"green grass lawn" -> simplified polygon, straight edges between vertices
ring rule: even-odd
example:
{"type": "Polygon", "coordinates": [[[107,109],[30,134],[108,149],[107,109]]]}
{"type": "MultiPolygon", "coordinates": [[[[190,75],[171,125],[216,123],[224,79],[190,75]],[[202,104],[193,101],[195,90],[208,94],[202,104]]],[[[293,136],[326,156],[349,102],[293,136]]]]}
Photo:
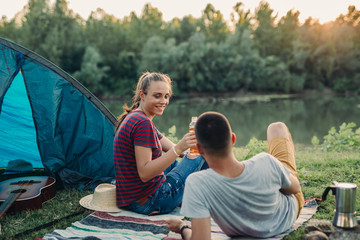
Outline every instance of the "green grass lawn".
{"type": "MultiPolygon", "coordinates": [[[[58,191],[55,198],[44,203],[41,209],[34,211],[24,211],[13,214],[6,214],[0,219],[1,229],[0,239],[32,239],[36,237],[42,237],[47,233],[51,232],[55,229],[63,229],[71,225],[71,223],[83,218],[93,211],[83,209],[79,204],[79,200],[83,197],[93,192],[85,191],[68,191],[62,190],[58,191]],[[18,235],[28,230],[33,230],[29,233],[18,235]],[[40,229],[38,228],[43,225],[50,225],[40,229]]],[[[342,182],[351,182],[360,186],[360,151],[334,152],[326,152],[310,147],[300,145],[296,145],[296,152],[297,166],[302,187],[305,199],[310,198],[321,198],[323,192],[327,186],[333,184],[333,181],[342,182]]],[[[326,201],[320,202],[318,210],[312,219],[325,219],[332,220],[334,212],[335,202],[335,197],[329,193],[326,201]]],[[[235,153],[238,159],[242,160],[263,149],[263,144],[259,141],[255,141],[246,148],[236,148],[235,153]]],[[[301,239],[304,234],[304,227],[301,227],[287,236],[284,239],[301,239]]],[[[357,195],[357,202],[356,209],[359,214],[360,210],[360,193],[358,188],[357,195]]]]}
{"type": "MultiPolygon", "coordinates": [[[[326,187],[333,184],[333,181],[342,182],[349,182],[357,184],[359,189],[360,184],[360,152],[326,152],[306,148],[298,149],[297,156],[297,166],[304,196],[305,199],[310,198],[321,198],[326,187]]],[[[335,201],[335,197],[330,192],[327,197],[326,201],[320,203],[316,214],[311,218],[316,219],[323,219],[332,220],[334,215],[335,201]]],[[[300,228],[284,239],[301,239],[304,234],[304,227],[300,228]]],[[[357,188],[357,200],[356,210],[358,214],[360,210],[360,194],[357,188]]]]}

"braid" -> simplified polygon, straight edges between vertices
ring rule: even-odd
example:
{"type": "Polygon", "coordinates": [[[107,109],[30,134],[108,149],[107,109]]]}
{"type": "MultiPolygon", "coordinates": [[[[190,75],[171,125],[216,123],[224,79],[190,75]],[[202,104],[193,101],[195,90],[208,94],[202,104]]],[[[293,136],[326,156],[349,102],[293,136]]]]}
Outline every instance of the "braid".
{"type": "Polygon", "coordinates": [[[132,111],[139,107],[140,101],[136,101],[138,102],[133,103],[131,107],[129,108],[126,103],[123,106],[123,108],[124,112],[120,115],[117,117],[117,121],[115,125],[115,134],[118,129],[120,125],[127,115],[132,111]]]}

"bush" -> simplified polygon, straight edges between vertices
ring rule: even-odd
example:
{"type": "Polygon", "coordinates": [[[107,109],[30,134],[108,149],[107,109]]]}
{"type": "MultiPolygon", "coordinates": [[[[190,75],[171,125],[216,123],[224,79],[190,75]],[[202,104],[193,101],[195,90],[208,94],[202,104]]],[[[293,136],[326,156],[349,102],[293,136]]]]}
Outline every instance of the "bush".
{"type": "Polygon", "coordinates": [[[355,130],[356,124],[352,122],[348,124],[344,123],[340,125],[338,133],[335,127],[333,127],[328,131],[328,135],[324,136],[324,141],[322,145],[319,145],[319,140],[314,136],[312,142],[314,146],[319,146],[325,151],[336,151],[340,152],[343,151],[347,151],[360,150],[360,128],[356,129],[355,130]]]}
{"type": "Polygon", "coordinates": [[[246,159],[250,158],[255,155],[261,152],[267,152],[267,142],[262,140],[259,140],[254,137],[252,138],[251,138],[249,142],[245,147],[248,151],[248,152],[245,158],[246,159]]]}
{"type": "Polygon", "coordinates": [[[174,125],[168,129],[168,134],[167,132],[166,137],[174,143],[176,143],[180,140],[176,137],[176,126],[174,125]]]}

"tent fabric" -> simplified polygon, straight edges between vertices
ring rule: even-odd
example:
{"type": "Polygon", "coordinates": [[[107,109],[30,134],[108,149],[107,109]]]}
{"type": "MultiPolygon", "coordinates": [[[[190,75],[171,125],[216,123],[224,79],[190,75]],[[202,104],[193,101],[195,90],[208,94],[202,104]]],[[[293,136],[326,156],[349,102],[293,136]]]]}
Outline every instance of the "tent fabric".
{"type": "Polygon", "coordinates": [[[15,155],[19,159],[25,159],[32,164],[33,167],[38,168],[43,168],[36,141],[36,133],[29,102],[27,96],[22,74],[17,74],[6,94],[2,105],[2,109],[0,117],[0,136],[1,142],[0,146],[1,160],[1,166],[6,165],[13,160],[15,155]],[[21,144],[14,144],[14,139],[21,144]]]}
{"type": "Polygon", "coordinates": [[[80,83],[54,64],[35,53],[19,45],[0,37],[0,146],[0,167],[6,167],[8,161],[20,158],[31,162],[35,166],[43,167],[54,177],[61,181],[59,172],[66,169],[92,179],[110,178],[114,177],[113,151],[112,150],[114,127],[116,120],[115,116],[88,90],[80,83]],[[16,101],[20,102],[21,107],[16,107],[16,101]],[[10,108],[9,104],[15,104],[15,108],[10,108]],[[31,136],[26,135],[29,131],[31,136]],[[24,116],[26,120],[21,121],[24,116]],[[7,117],[12,114],[12,118],[7,117]],[[22,149],[17,151],[13,149],[22,149]]]}

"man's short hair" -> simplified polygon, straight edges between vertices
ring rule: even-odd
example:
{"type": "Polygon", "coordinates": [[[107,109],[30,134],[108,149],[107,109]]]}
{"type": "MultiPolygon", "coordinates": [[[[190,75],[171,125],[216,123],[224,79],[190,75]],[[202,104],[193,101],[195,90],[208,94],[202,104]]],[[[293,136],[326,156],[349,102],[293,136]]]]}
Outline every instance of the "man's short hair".
{"type": "Polygon", "coordinates": [[[201,114],[196,123],[195,128],[196,137],[199,145],[209,154],[214,154],[219,155],[226,154],[229,148],[231,149],[232,143],[231,133],[232,133],[231,127],[227,119],[223,114],[216,112],[206,112],[201,114]]]}

